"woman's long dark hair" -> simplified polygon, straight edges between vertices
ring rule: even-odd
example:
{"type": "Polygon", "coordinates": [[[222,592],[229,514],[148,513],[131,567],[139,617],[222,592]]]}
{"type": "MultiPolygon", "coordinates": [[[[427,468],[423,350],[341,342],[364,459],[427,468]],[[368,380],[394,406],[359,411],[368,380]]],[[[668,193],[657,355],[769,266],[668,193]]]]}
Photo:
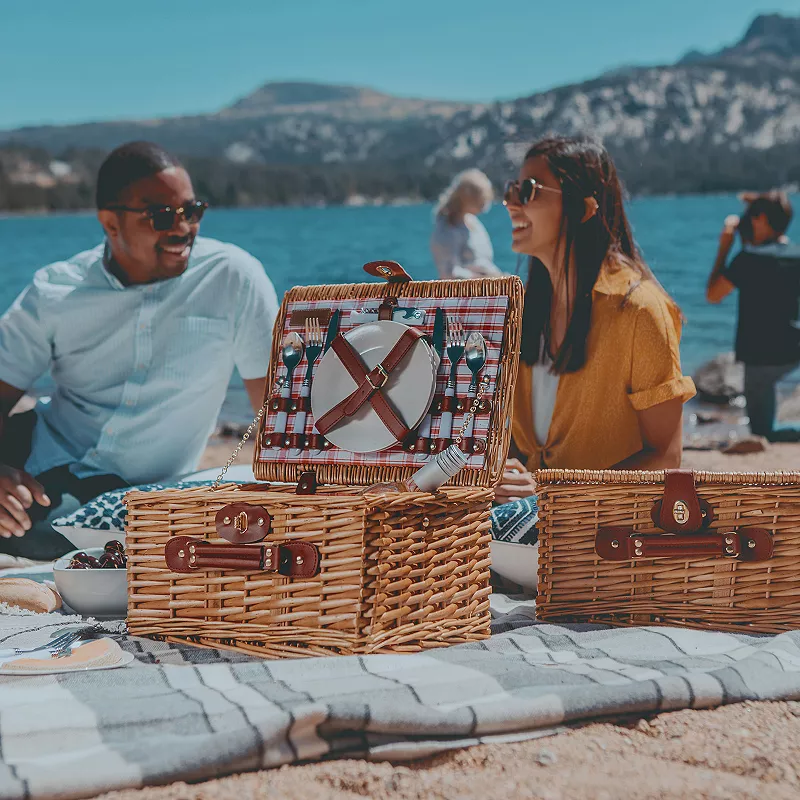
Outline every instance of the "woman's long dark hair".
{"type": "MultiPolygon", "coordinates": [[[[639,273],[642,279],[655,279],[641,257],[623,207],[623,189],[612,160],[603,146],[590,140],[557,137],[544,139],[528,150],[524,160],[542,156],[561,185],[563,210],[561,228],[564,238],[562,279],[567,289],[569,322],[563,343],[553,357],[555,373],[575,372],[585,364],[586,344],[591,322],[592,291],[602,266],[625,263],[639,273]],[[598,211],[584,223],[586,197],[597,200],[598,211]],[[576,290],[573,298],[570,290],[570,261],[574,250],[576,290]]],[[[551,342],[550,318],[553,289],[548,271],[539,259],[531,258],[525,297],[521,350],[521,360],[530,365],[539,362],[543,344],[548,351],[551,342]]]]}

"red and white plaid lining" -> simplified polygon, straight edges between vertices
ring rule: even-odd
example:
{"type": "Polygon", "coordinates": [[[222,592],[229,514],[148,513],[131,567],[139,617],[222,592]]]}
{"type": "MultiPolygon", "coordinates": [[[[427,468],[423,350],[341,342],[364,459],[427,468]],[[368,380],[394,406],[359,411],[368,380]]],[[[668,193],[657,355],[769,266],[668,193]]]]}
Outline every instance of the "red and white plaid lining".
{"type": "MultiPolygon", "coordinates": [[[[506,296],[472,298],[399,298],[399,307],[411,307],[425,311],[425,322],[415,327],[432,336],[436,309],[441,308],[452,318],[460,319],[465,331],[465,336],[474,331],[481,332],[487,344],[487,361],[479,377],[489,376],[490,382],[482,397],[490,400],[494,395],[500,354],[507,314],[508,300],[506,296]]],[[[382,451],[367,453],[354,453],[333,447],[314,456],[306,449],[298,456],[292,456],[287,448],[260,448],[258,461],[306,464],[350,464],[370,466],[412,466],[425,463],[431,457],[423,453],[408,453],[398,445],[382,451]]],[[[339,333],[345,333],[358,325],[350,322],[350,312],[360,310],[376,311],[380,299],[365,300],[317,301],[299,301],[288,304],[282,338],[292,331],[304,334],[304,326],[291,325],[292,313],[299,310],[340,310],[339,333]]],[[[472,375],[462,358],[458,367],[456,395],[464,403],[465,411],[453,413],[452,437],[460,431],[467,405],[467,392],[472,375]]],[[[451,365],[445,351],[438,371],[436,396],[443,396],[451,365]]],[[[474,438],[485,438],[488,432],[489,414],[481,414],[475,417],[473,432],[474,438]]],[[[305,359],[294,371],[291,396],[297,399],[307,367],[305,359]]],[[[485,454],[473,454],[468,459],[467,468],[480,469],[484,466],[485,454]]],[[[278,412],[269,410],[265,425],[267,434],[274,431],[278,412]]],[[[436,439],[440,430],[441,414],[433,414],[431,436],[436,439]]],[[[309,410],[306,420],[305,435],[310,434],[314,423],[313,416],[309,410]]],[[[275,379],[286,375],[286,367],[281,362],[275,379]]],[[[293,415],[289,414],[286,431],[293,431],[293,415]]],[[[272,395],[279,394],[278,390],[273,386],[272,395]]]]}

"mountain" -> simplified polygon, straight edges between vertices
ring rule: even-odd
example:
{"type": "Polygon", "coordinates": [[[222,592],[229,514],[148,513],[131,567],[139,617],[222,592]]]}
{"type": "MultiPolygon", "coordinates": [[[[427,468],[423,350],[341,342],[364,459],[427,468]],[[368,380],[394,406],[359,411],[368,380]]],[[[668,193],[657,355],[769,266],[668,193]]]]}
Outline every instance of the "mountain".
{"type": "Polygon", "coordinates": [[[796,18],[786,17],[779,14],[760,15],[755,19],[740,42],[709,55],[695,50],[683,56],[682,63],[731,64],[750,67],[771,66],[793,71],[800,69],[800,17],[796,18]]]}
{"type": "Polygon", "coordinates": [[[499,181],[514,170],[527,144],[549,133],[597,136],[610,148],[630,189],[635,192],[719,191],[800,182],[800,17],[757,16],[741,40],[714,53],[689,52],[674,65],[618,68],[591,80],[508,101],[484,104],[396,97],[367,88],[299,82],[268,83],[216,113],[162,119],[29,127],[0,133],[0,209],[25,188],[26,203],[55,204],[78,203],[102,154],[123,141],[139,138],[153,139],[188,159],[193,173],[213,202],[229,204],[341,201],[352,195],[433,197],[454,170],[477,165],[499,181]]]}

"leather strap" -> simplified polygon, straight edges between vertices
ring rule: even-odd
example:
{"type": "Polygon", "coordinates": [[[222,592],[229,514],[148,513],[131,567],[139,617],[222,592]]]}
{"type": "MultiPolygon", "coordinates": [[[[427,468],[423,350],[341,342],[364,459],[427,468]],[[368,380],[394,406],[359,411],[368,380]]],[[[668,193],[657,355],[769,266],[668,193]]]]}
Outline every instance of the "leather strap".
{"type": "Polygon", "coordinates": [[[392,372],[409,352],[422,335],[418,330],[407,327],[384,360],[368,373],[359,356],[341,334],[337,335],[331,346],[350,375],[359,387],[315,422],[319,433],[326,434],[346,417],[351,417],[368,401],[392,435],[400,442],[408,435],[409,430],[380,390],[392,372]]]}
{"type": "Polygon", "coordinates": [[[444,396],[434,399],[433,408],[434,413],[448,412],[453,413],[461,412],[464,408],[463,402],[455,396],[444,396]]]}
{"type": "Polygon", "coordinates": [[[268,535],[271,525],[271,516],[263,507],[255,506],[245,503],[233,503],[225,506],[215,514],[215,523],[216,529],[219,536],[234,544],[244,544],[262,541],[268,535]]]}
{"type": "Polygon", "coordinates": [[[274,433],[264,435],[264,446],[267,447],[289,448],[291,443],[290,434],[279,432],[272,432],[274,433]]]}
{"type": "Polygon", "coordinates": [[[693,473],[687,470],[667,470],[663,498],[655,503],[651,511],[651,517],[655,525],[665,531],[673,533],[692,533],[708,526],[713,519],[713,512],[707,502],[700,500],[696,491],[693,473]]]}
{"type": "Polygon", "coordinates": [[[167,567],[174,573],[189,573],[204,570],[244,570],[278,574],[293,578],[311,578],[319,572],[319,552],[317,547],[307,542],[293,541],[275,544],[252,545],[212,544],[204,540],[187,536],[177,536],[170,539],[165,546],[165,559],[167,567]]]}
{"type": "Polygon", "coordinates": [[[711,557],[734,558],[741,561],[753,562],[767,560],[772,557],[774,544],[769,530],[764,528],[743,528],[733,531],[719,531],[704,533],[643,535],[624,527],[606,527],[598,529],[595,540],[595,552],[601,559],[613,561],[660,558],[674,558],[695,559],[711,557]]]}
{"type": "Polygon", "coordinates": [[[410,276],[398,262],[392,261],[373,261],[365,264],[363,268],[365,272],[375,277],[383,278],[392,283],[408,282],[412,280],[410,276]]]}
{"type": "Polygon", "coordinates": [[[383,300],[378,309],[378,319],[381,321],[392,321],[394,311],[398,304],[398,299],[395,297],[388,297],[383,300]]]}
{"type": "Polygon", "coordinates": [[[269,402],[269,411],[280,411],[288,413],[300,411],[304,411],[309,412],[311,409],[309,397],[286,398],[278,396],[273,396],[269,402]]]}
{"type": "Polygon", "coordinates": [[[287,446],[291,449],[304,449],[306,445],[306,435],[298,433],[292,433],[294,434],[289,434],[286,438],[289,444],[287,446]]]}

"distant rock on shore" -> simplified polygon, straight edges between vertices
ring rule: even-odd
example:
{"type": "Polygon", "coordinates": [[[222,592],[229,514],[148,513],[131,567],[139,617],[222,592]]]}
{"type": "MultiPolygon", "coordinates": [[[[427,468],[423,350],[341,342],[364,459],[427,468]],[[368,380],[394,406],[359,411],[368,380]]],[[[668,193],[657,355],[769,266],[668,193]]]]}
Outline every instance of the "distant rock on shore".
{"type": "Polygon", "coordinates": [[[693,376],[698,393],[697,398],[702,401],[719,404],[727,404],[744,394],[744,366],[736,361],[734,352],[726,352],[719,355],[699,368],[693,376]]]}

